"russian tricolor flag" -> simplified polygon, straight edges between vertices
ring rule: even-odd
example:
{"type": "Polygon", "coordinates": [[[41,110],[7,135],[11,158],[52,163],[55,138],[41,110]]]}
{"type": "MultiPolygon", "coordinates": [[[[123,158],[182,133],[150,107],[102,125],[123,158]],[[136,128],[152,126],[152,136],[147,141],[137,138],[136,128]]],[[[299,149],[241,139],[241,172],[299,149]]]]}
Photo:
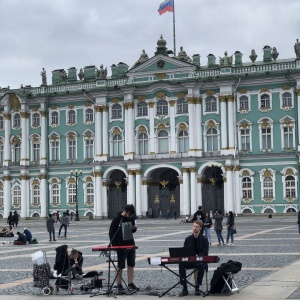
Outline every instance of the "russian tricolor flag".
{"type": "Polygon", "coordinates": [[[166,12],[174,12],[174,0],[165,0],[164,2],[160,4],[160,6],[158,10],[159,14],[161,15],[166,12]]]}

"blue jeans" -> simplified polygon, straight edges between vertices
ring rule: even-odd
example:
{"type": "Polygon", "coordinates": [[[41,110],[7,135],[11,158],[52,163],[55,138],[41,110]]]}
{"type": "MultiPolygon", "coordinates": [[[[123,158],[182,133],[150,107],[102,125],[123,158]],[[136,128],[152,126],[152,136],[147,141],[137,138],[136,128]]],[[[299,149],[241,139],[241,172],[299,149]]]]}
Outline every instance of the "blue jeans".
{"type": "Polygon", "coordinates": [[[228,243],[229,242],[229,238],[231,238],[231,243],[235,242],[234,241],[234,238],[232,233],[230,232],[232,232],[230,227],[229,229],[228,227],[227,232],[227,237],[226,242],[228,243]]]}
{"type": "Polygon", "coordinates": [[[218,239],[218,243],[221,244],[221,241],[224,245],[224,240],[222,236],[222,230],[216,230],[217,237],[218,239]]]}
{"type": "Polygon", "coordinates": [[[63,224],[61,224],[59,230],[59,236],[60,236],[62,228],[64,227],[64,237],[66,237],[67,233],[67,225],[63,224]]]}
{"type": "Polygon", "coordinates": [[[210,229],[212,228],[204,227],[204,233],[206,237],[208,240],[209,244],[211,244],[211,234],[210,229]]]}

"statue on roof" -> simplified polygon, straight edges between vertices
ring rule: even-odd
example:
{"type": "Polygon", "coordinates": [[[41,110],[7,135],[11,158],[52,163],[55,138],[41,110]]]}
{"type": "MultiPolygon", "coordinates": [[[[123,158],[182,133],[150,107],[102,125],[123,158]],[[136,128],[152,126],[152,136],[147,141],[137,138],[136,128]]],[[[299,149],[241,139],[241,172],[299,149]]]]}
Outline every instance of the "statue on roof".
{"type": "Polygon", "coordinates": [[[82,68],[81,67],[78,75],[78,76],[81,81],[84,79],[84,73],[82,68]]]}
{"type": "Polygon", "coordinates": [[[47,85],[46,71],[43,67],[42,69],[42,72],[40,73],[42,78],[42,85],[47,85]]]}
{"type": "Polygon", "coordinates": [[[146,50],[142,50],[142,53],[139,58],[134,65],[134,67],[135,67],[143,63],[149,59],[148,54],[144,51],[146,50]]]}
{"type": "Polygon", "coordinates": [[[61,74],[61,79],[64,83],[65,82],[67,81],[67,77],[68,77],[66,72],[64,69],[61,74]]]}
{"type": "Polygon", "coordinates": [[[256,60],[257,58],[257,55],[254,49],[251,50],[251,55],[249,57],[253,64],[256,60]]]}
{"type": "Polygon", "coordinates": [[[297,60],[298,59],[300,59],[300,44],[299,39],[297,39],[295,44],[294,47],[297,60]]]}
{"type": "Polygon", "coordinates": [[[277,51],[276,47],[273,47],[272,51],[271,56],[274,61],[276,61],[276,60],[279,55],[278,51],[277,51]]]}
{"type": "Polygon", "coordinates": [[[189,58],[187,54],[183,49],[182,45],[180,48],[180,50],[178,54],[177,59],[182,60],[180,61],[191,62],[190,56],[189,58]]]}
{"type": "Polygon", "coordinates": [[[232,65],[233,57],[234,56],[230,56],[229,58],[227,51],[225,51],[224,56],[222,59],[220,56],[220,66],[230,66],[232,65]]]}
{"type": "Polygon", "coordinates": [[[107,75],[107,68],[104,69],[103,64],[101,64],[100,68],[97,72],[97,79],[106,79],[107,75]]]}

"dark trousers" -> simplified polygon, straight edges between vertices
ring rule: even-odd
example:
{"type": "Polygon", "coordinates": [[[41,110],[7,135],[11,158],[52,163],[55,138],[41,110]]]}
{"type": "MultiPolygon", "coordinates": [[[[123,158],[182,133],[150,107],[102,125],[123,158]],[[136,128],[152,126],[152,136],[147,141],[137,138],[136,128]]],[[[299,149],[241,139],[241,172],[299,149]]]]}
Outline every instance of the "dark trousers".
{"type": "Polygon", "coordinates": [[[61,230],[64,226],[64,237],[66,237],[67,233],[67,225],[65,224],[61,224],[59,230],[59,237],[61,233],[61,230]]]}
{"type": "Polygon", "coordinates": [[[49,240],[52,241],[50,240],[55,240],[55,230],[54,229],[51,231],[49,231],[49,240]]]}
{"type": "Polygon", "coordinates": [[[194,268],[198,270],[197,281],[197,285],[202,285],[202,281],[204,276],[205,267],[204,264],[200,263],[180,263],[179,265],[179,269],[180,281],[181,285],[186,286],[187,286],[186,271],[187,268],[194,268]]]}

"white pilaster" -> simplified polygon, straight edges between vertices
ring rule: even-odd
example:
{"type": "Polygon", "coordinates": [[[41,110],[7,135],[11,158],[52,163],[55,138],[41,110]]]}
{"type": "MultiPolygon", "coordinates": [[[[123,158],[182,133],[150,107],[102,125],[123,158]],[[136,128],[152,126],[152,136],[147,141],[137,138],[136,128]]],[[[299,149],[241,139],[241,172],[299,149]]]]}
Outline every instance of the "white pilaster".
{"type": "Polygon", "coordinates": [[[41,213],[40,217],[42,218],[46,218],[48,216],[47,207],[47,201],[48,197],[47,190],[47,179],[46,170],[44,167],[40,172],[40,199],[41,209],[41,213]]]}
{"type": "MultiPolygon", "coordinates": [[[[297,104],[298,102],[297,109],[297,115],[299,119],[300,116],[300,104],[299,106],[300,102],[300,86],[297,91],[297,104]]],[[[298,122],[298,153],[300,150],[300,123],[298,120],[297,124],[298,122]]]]}
{"type": "Polygon", "coordinates": [[[11,198],[12,200],[11,193],[10,175],[9,171],[5,172],[3,178],[4,179],[3,196],[4,207],[3,218],[7,218],[9,214],[11,206],[11,198]]]}
{"type": "Polygon", "coordinates": [[[150,147],[150,154],[154,154],[156,153],[155,148],[155,142],[154,125],[154,102],[150,102],[148,103],[149,107],[149,119],[150,135],[149,139],[150,147]]]}
{"type": "Polygon", "coordinates": [[[195,125],[195,110],[194,99],[191,94],[188,98],[188,103],[189,121],[189,155],[192,155],[192,157],[195,153],[196,147],[195,125]]]}
{"type": "Polygon", "coordinates": [[[30,201],[29,190],[29,175],[22,174],[20,175],[21,179],[21,218],[24,218],[29,217],[29,205],[30,201]]]}
{"type": "Polygon", "coordinates": [[[136,212],[137,216],[142,216],[142,195],[141,176],[142,170],[137,170],[136,173],[136,204],[135,209],[136,207],[136,212]]]}
{"type": "MultiPolygon", "coordinates": [[[[107,106],[103,106],[103,142],[103,156],[101,157],[101,161],[107,161],[108,153],[109,140],[108,135],[108,106],[106,105],[107,106]]],[[[104,212],[105,214],[105,211],[104,212]]]]}
{"type": "Polygon", "coordinates": [[[236,166],[234,173],[235,178],[234,183],[235,181],[235,204],[234,213],[240,214],[241,212],[241,197],[242,199],[241,190],[240,177],[239,175],[240,171],[240,167],[238,166],[236,166]]]}
{"type": "Polygon", "coordinates": [[[103,128],[102,123],[102,114],[101,116],[102,107],[100,106],[95,106],[95,161],[100,161],[100,157],[102,156],[102,132],[103,128]]]}
{"type": "Polygon", "coordinates": [[[126,102],[124,105],[124,137],[125,135],[124,142],[124,156],[125,158],[128,152],[129,146],[129,133],[130,131],[128,127],[129,122],[129,118],[128,105],[126,102]]]}
{"type": "MultiPolygon", "coordinates": [[[[11,162],[11,151],[10,144],[11,126],[11,114],[8,112],[6,111],[3,113],[4,117],[4,127],[5,133],[4,131],[5,136],[4,149],[4,157],[3,165],[4,167],[8,167],[10,162],[11,162]]],[[[6,106],[5,109],[7,108],[6,106]]]]}
{"type": "Polygon", "coordinates": [[[108,213],[107,196],[107,184],[109,184],[105,181],[102,181],[102,185],[100,185],[100,187],[101,191],[100,191],[102,195],[102,207],[103,217],[108,217],[108,213]]]}
{"type": "Polygon", "coordinates": [[[46,110],[45,112],[44,108],[43,106],[41,112],[40,110],[41,120],[41,134],[40,153],[40,165],[46,165],[47,163],[47,142],[48,138],[47,133],[46,114],[46,110]]]}
{"type": "Polygon", "coordinates": [[[103,217],[102,196],[103,198],[102,187],[103,189],[101,179],[102,179],[102,175],[101,171],[97,170],[98,171],[94,171],[94,176],[95,184],[94,189],[95,193],[94,206],[94,212],[95,218],[103,217]]]}
{"type": "Polygon", "coordinates": [[[196,155],[198,156],[202,156],[203,150],[203,136],[202,117],[202,99],[198,95],[196,99],[195,112],[195,117],[196,143],[196,155]]]}
{"type": "Polygon", "coordinates": [[[234,195],[233,182],[233,166],[226,166],[227,180],[227,188],[226,195],[227,193],[226,206],[226,212],[233,211],[234,211],[233,200],[234,195]]]}
{"type": "Polygon", "coordinates": [[[170,113],[170,139],[171,137],[170,144],[170,153],[176,153],[176,136],[175,119],[175,100],[171,100],[169,101],[170,113]]]}
{"type": "Polygon", "coordinates": [[[147,187],[148,187],[146,178],[143,178],[142,181],[141,194],[142,192],[141,198],[141,202],[142,206],[141,204],[142,215],[145,216],[146,216],[146,212],[148,209],[148,200],[147,187]]]}
{"type": "Polygon", "coordinates": [[[192,168],[190,168],[190,174],[191,192],[191,212],[193,212],[197,211],[197,201],[196,184],[196,168],[194,167],[192,168]]]}
{"type": "Polygon", "coordinates": [[[184,206],[185,208],[184,201],[184,194],[183,177],[181,176],[179,177],[180,191],[180,216],[186,217],[184,216],[186,216],[184,206]]]}
{"type": "Polygon", "coordinates": [[[228,146],[227,139],[227,113],[226,104],[226,100],[225,96],[220,96],[221,106],[221,144],[221,150],[227,150],[228,146]]]}
{"type": "Polygon", "coordinates": [[[134,174],[133,170],[128,170],[128,178],[127,195],[127,203],[130,204],[134,204],[132,205],[136,206],[135,191],[134,174]]]}
{"type": "Polygon", "coordinates": [[[234,149],[235,143],[234,144],[235,139],[234,120],[234,107],[233,96],[229,95],[231,96],[226,97],[228,98],[228,133],[229,149],[232,150],[234,149]]]}
{"type": "Polygon", "coordinates": [[[183,189],[184,193],[183,202],[183,214],[185,215],[189,215],[191,214],[190,197],[190,186],[189,173],[189,169],[187,168],[183,168],[183,189]]]}

